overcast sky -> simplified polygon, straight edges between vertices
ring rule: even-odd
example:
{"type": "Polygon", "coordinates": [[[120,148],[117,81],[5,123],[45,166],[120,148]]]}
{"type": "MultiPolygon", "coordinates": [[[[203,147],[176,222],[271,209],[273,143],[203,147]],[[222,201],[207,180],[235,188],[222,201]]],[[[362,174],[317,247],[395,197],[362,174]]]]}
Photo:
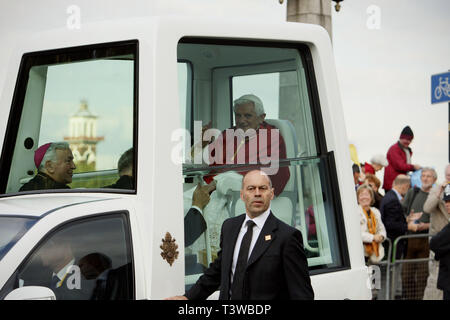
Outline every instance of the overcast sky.
{"type": "Polygon", "coordinates": [[[449,148],[448,135],[448,103],[431,105],[431,75],[448,71],[450,67],[450,1],[446,0],[423,1],[419,0],[365,0],[351,1],[347,0],[341,3],[342,7],[340,13],[332,9],[333,44],[344,113],[349,141],[355,144],[361,162],[367,161],[376,153],[386,154],[388,149],[398,138],[403,128],[408,125],[412,128],[415,138],[410,146],[413,150],[412,162],[425,166],[435,166],[441,181],[444,169],[448,161],[449,148]]]}

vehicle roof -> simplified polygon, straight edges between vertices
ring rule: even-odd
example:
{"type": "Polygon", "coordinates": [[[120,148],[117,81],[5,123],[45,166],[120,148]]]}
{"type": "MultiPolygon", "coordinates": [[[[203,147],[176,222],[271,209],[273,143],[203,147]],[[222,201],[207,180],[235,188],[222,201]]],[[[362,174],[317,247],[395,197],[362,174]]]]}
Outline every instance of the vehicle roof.
{"type": "Polygon", "coordinates": [[[126,18],[179,15],[194,17],[210,17],[227,19],[231,17],[238,17],[244,20],[253,19],[269,20],[286,21],[286,3],[281,4],[275,0],[232,0],[222,1],[200,0],[154,0],[150,1],[144,0],[133,0],[133,6],[125,2],[116,2],[111,6],[109,1],[103,0],[94,1],[86,0],[79,0],[75,2],[71,0],[60,0],[56,3],[51,0],[31,1],[20,0],[0,3],[0,13],[4,12],[5,14],[0,14],[0,30],[34,30],[38,29],[42,30],[63,27],[78,17],[81,24],[98,21],[115,20],[126,18]]]}
{"type": "Polygon", "coordinates": [[[11,197],[0,199],[0,217],[5,216],[23,216],[40,218],[48,214],[61,208],[90,202],[105,201],[111,199],[111,197],[106,197],[98,195],[60,195],[51,194],[45,195],[40,194],[38,195],[11,197]]]}

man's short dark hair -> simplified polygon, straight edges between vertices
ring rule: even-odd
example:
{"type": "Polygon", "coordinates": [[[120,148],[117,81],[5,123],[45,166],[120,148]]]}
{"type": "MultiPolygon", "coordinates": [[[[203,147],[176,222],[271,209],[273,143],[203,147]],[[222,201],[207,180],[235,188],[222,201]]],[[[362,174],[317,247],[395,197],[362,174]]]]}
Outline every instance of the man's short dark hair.
{"type": "Polygon", "coordinates": [[[360,173],[360,169],[358,165],[357,164],[353,164],[352,166],[353,174],[356,173],[360,173]]]}
{"type": "Polygon", "coordinates": [[[118,161],[118,170],[119,174],[123,171],[129,168],[133,165],[133,148],[131,148],[122,154],[118,161]]]}

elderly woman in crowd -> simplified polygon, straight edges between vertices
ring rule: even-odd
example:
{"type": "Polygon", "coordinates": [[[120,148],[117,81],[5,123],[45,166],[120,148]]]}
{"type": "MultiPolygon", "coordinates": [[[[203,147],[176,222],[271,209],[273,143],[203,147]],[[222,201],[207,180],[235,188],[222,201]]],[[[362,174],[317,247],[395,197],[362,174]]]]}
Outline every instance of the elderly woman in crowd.
{"type": "Polygon", "coordinates": [[[381,201],[383,197],[384,196],[379,193],[379,189],[381,185],[381,184],[380,180],[373,174],[366,174],[365,180],[365,184],[369,185],[372,189],[374,193],[374,202],[373,206],[378,209],[380,208],[381,201]]]}
{"type": "Polygon", "coordinates": [[[375,173],[388,165],[388,162],[385,156],[381,154],[377,155],[373,156],[370,161],[370,162],[371,163],[367,162],[363,165],[363,170],[364,174],[377,174],[375,173]]]}
{"type": "Polygon", "coordinates": [[[357,191],[357,198],[359,206],[361,233],[364,247],[366,262],[375,263],[381,261],[384,256],[384,249],[381,244],[386,237],[386,232],[385,227],[382,222],[381,215],[378,209],[372,206],[374,202],[374,192],[370,186],[366,185],[361,185],[357,191]]]}

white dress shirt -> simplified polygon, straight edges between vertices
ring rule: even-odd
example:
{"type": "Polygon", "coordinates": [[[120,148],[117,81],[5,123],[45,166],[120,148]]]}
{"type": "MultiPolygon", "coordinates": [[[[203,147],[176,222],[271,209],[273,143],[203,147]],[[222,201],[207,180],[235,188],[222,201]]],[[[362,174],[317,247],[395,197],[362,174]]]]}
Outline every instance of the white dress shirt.
{"type": "Polygon", "coordinates": [[[244,236],[247,231],[247,226],[246,224],[248,220],[252,220],[255,224],[253,231],[252,238],[247,259],[251,256],[251,253],[255,245],[261,231],[270,213],[270,206],[268,210],[263,213],[256,218],[252,219],[247,214],[243,223],[240,230],[235,246],[234,250],[232,266],[231,271],[231,283],[233,282],[233,278],[236,267],[240,249],[241,244],[244,236]]]}
{"type": "Polygon", "coordinates": [[[401,202],[403,199],[402,195],[396,190],[394,188],[390,189],[393,190],[395,193],[399,201],[401,202]]]}

